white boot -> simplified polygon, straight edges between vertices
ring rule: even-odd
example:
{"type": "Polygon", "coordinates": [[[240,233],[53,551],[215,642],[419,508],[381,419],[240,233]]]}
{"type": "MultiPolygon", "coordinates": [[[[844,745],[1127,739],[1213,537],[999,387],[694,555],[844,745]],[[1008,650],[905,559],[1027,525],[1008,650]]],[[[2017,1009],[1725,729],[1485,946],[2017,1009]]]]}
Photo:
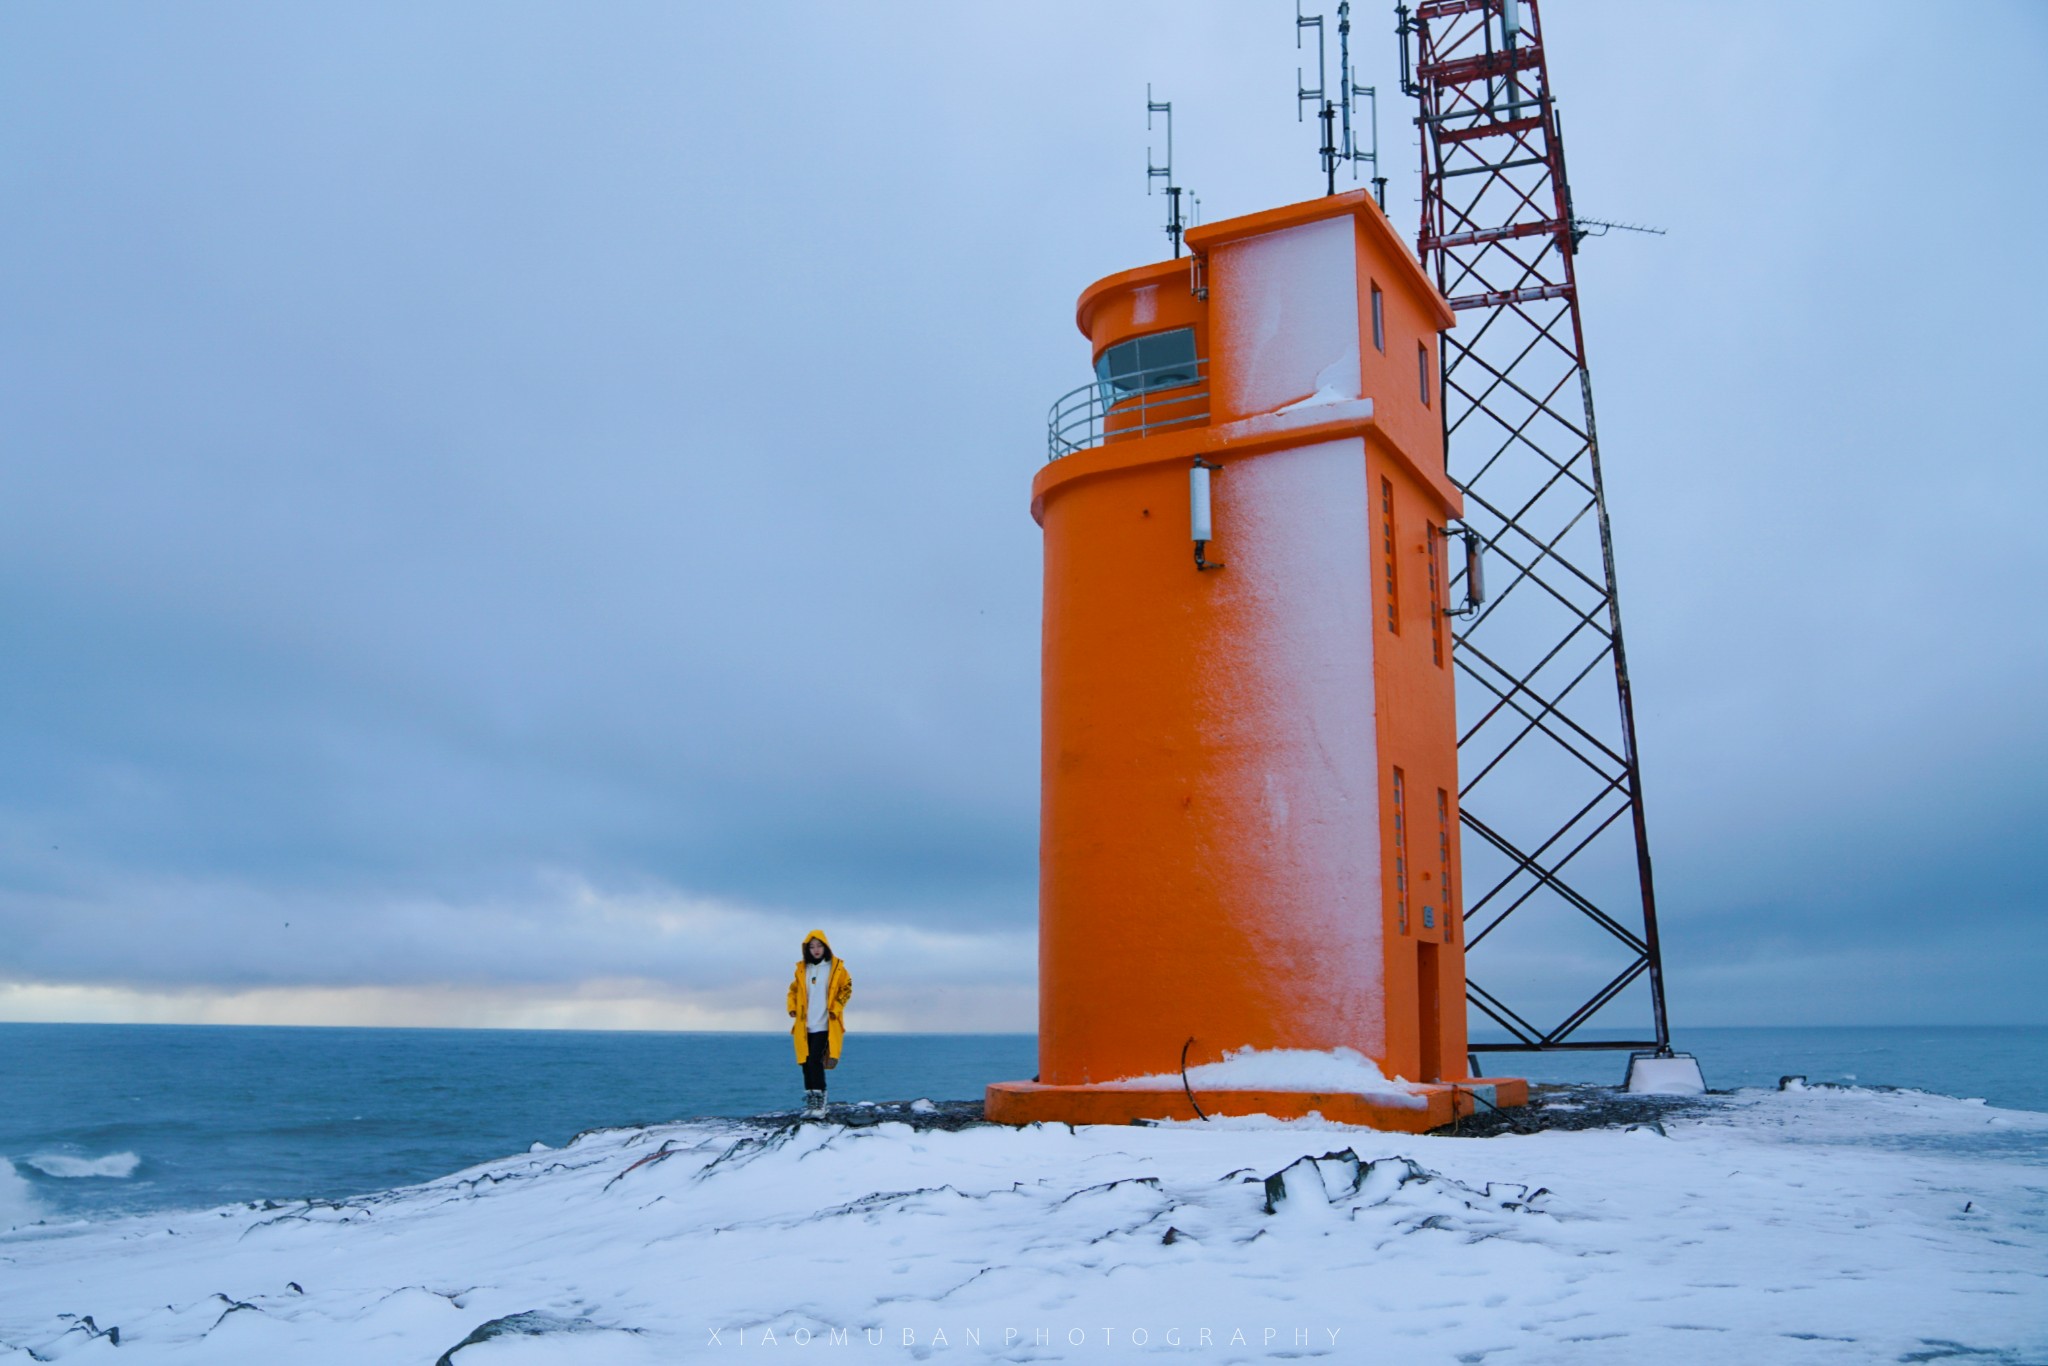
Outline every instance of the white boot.
{"type": "Polygon", "coordinates": [[[804,1115],[814,1117],[823,1116],[826,1112],[826,1094],[823,1090],[813,1089],[806,1089],[804,1115]]]}

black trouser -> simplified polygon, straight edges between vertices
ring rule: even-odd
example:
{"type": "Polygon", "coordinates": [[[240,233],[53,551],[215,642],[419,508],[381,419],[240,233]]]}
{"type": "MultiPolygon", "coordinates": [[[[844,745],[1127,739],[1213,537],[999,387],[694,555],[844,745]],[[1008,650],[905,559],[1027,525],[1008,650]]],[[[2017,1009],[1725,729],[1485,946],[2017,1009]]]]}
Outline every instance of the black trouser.
{"type": "Polygon", "coordinates": [[[829,1046],[829,1031],[807,1032],[807,1054],[802,1066],[805,1088],[809,1090],[826,1090],[825,1063],[829,1046]]]}

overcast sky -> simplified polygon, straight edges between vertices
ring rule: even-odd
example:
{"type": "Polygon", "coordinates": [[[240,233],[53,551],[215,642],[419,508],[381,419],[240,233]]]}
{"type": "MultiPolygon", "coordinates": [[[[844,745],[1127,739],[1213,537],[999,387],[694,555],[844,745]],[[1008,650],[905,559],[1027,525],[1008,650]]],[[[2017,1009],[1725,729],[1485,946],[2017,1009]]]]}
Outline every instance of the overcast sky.
{"type": "MultiPolygon", "coordinates": [[[[1087,377],[1072,302],[1095,277],[1165,255],[1160,199],[1145,197],[1145,83],[1175,103],[1177,167],[1211,220],[1317,194],[1313,124],[1296,124],[1291,4],[6,6],[0,24],[0,1018],[783,1028],[781,989],[803,931],[825,926],[855,969],[860,1028],[1029,1029],[1034,1026],[1039,540],[1026,506],[1049,401],[1087,377]]],[[[1579,267],[1631,650],[1675,1020],[1689,1024],[2048,1022],[2045,569],[2043,183],[2032,129],[2048,77],[2048,8],[1989,3],[1942,24],[1908,3],[1654,5],[1548,0],[1545,18],[1580,213],[1669,229],[1589,242],[1579,267]]],[[[1391,213],[1409,231],[1417,215],[1412,109],[1396,94],[1389,12],[1358,10],[1360,78],[1379,84],[1391,213]]]]}

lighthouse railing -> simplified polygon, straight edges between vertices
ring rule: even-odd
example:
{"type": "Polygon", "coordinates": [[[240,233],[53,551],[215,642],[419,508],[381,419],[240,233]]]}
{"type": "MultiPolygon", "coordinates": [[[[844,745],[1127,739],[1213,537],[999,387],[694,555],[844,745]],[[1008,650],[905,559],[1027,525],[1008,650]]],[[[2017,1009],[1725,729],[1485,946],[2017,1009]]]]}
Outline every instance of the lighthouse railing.
{"type": "Polygon", "coordinates": [[[1185,362],[1118,374],[1082,385],[1059,398],[1051,407],[1048,419],[1048,461],[1103,444],[1206,423],[1209,419],[1208,361],[1198,357],[1191,367],[1185,362]]]}

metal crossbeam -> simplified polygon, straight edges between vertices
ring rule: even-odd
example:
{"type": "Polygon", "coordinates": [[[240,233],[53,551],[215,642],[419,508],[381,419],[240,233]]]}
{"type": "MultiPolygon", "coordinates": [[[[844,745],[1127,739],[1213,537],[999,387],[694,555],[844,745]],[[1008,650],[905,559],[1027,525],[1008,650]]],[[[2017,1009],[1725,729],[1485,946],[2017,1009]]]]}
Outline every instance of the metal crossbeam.
{"type": "Polygon", "coordinates": [[[1514,1039],[1475,1047],[1517,1050],[1670,1047],[1628,672],[1574,269],[1573,215],[1537,0],[1421,0],[1398,5],[1405,88],[1417,97],[1423,138],[1421,260],[1460,319],[1442,339],[1440,385],[1449,474],[1466,496],[1466,520],[1510,571],[1493,596],[1453,632],[1466,731],[1461,735],[1460,823],[1501,870],[1481,896],[1466,898],[1469,1003],[1514,1039]],[[1482,981],[1514,948],[1490,939],[1512,915],[1541,935],[1567,922],[1597,925],[1616,954],[1605,966],[1589,963],[1580,1003],[1548,1027],[1482,981]],[[1638,981],[1647,979],[1654,1040],[1606,1043],[1571,1038],[1638,981]],[[1631,842],[1635,877],[1615,886],[1601,858],[1631,842]]]}

